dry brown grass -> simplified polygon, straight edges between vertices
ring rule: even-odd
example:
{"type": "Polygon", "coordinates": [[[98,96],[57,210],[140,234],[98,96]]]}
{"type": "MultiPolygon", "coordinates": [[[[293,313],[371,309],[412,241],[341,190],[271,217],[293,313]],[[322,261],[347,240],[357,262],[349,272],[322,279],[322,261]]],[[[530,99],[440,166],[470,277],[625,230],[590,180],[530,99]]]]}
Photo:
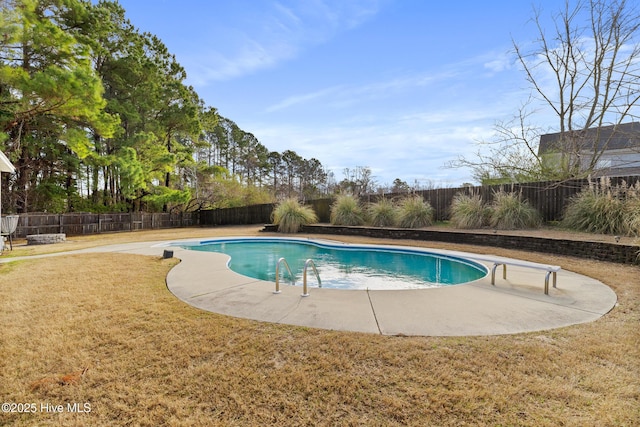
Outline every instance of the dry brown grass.
{"type": "MultiPolygon", "coordinates": [[[[620,304],[600,321],[550,331],[506,336],[448,338],[426,337],[392,337],[320,330],[242,320],[200,311],[177,300],[166,290],[165,275],[176,261],[120,254],[90,254],[28,260],[0,266],[0,394],[5,402],[36,403],[38,412],[25,414],[1,413],[0,425],[133,425],[148,426],[359,425],[384,426],[393,425],[612,426],[637,425],[640,418],[640,286],[637,267],[530,254],[529,259],[552,263],[603,280],[617,292],[620,304]],[[90,413],[42,413],[40,404],[62,405],[90,403],[90,413]]],[[[193,229],[152,234],[135,233],[103,236],[97,243],[211,236],[213,231],[193,229]]],[[[518,256],[525,255],[514,251],[456,245],[429,244],[439,247],[518,256]]],[[[255,234],[257,229],[225,228],[214,233],[255,234]]],[[[91,246],[97,240],[84,238],[64,245],[91,246]]],[[[427,244],[397,240],[396,244],[427,244]]],[[[354,237],[342,240],[365,241],[354,237]]]]}

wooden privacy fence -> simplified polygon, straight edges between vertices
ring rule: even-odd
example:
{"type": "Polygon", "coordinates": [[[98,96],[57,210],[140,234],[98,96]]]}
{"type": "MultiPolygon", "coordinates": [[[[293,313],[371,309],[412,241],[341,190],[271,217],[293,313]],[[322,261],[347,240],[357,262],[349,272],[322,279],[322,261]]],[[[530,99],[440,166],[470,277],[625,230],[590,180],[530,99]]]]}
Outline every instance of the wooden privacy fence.
{"type": "MultiPolygon", "coordinates": [[[[169,228],[199,225],[204,226],[227,225],[260,224],[270,223],[275,204],[262,204],[250,206],[210,210],[190,213],[124,213],[102,214],[77,213],[71,214],[21,214],[15,236],[24,237],[29,234],[64,233],[68,235],[97,234],[95,233],[169,228]]],[[[491,203],[494,193],[501,190],[518,193],[540,212],[545,221],[557,221],[561,219],[564,210],[569,200],[589,184],[588,180],[572,180],[560,182],[551,181],[519,184],[434,189],[415,192],[431,204],[437,221],[448,219],[450,207],[455,195],[459,193],[480,195],[485,202],[491,203]]],[[[332,198],[310,200],[307,204],[313,207],[321,223],[329,223],[332,198]]],[[[640,180],[640,175],[611,178],[611,184],[615,186],[624,182],[631,186],[640,180]]],[[[362,199],[363,202],[374,202],[382,196],[370,195],[362,199]]],[[[383,197],[392,198],[406,197],[406,194],[387,194],[383,197]]]]}
{"type": "Polygon", "coordinates": [[[200,212],[199,221],[200,225],[206,225],[210,226],[221,225],[238,225],[249,224],[270,223],[273,210],[275,205],[270,203],[268,204],[263,204],[240,207],[216,209],[212,210],[204,210],[200,212]]]}
{"type": "MultiPolygon", "coordinates": [[[[518,193],[542,215],[544,221],[560,221],[568,201],[590,183],[587,179],[558,182],[550,181],[516,184],[436,189],[417,191],[434,209],[434,215],[436,222],[449,219],[451,204],[455,195],[459,193],[480,195],[486,203],[491,203],[496,192],[501,190],[518,193]]],[[[228,208],[200,212],[200,225],[221,225],[270,223],[274,204],[265,204],[244,207],[228,208]]],[[[321,223],[329,223],[331,199],[320,199],[307,202],[314,210],[318,216],[321,223]]],[[[623,181],[631,186],[640,180],[640,174],[635,176],[615,177],[611,178],[611,185],[620,185],[623,181]]],[[[370,195],[362,198],[362,202],[374,202],[382,196],[378,195],[370,195]]],[[[391,193],[383,196],[391,199],[405,197],[407,194],[391,193]]]]}
{"type": "MultiPolygon", "coordinates": [[[[446,188],[417,191],[434,209],[435,221],[448,220],[450,215],[450,207],[455,195],[459,193],[470,195],[480,195],[485,203],[491,203],[495,193],[501,190],[517,193],[541,214],[544,221],[561,221],[564,210],[572,197],[581,191],[584,187],[589,185],[589,181],[585,179],[558,182],[550,181],[514,184],[453,188],[446,188]]],[[[632,185],[640,180],[640,175],[611,178],[611,185],[618,185],[623,182],[632,185]]],[[[383,197],[392,198],[407,196],[406,194],[387,194],[383,197]]],[[[381,196],[371,196],[366,198],[367,201],[374,201],[381,196]]],[[[595,179],[591,182],[596,183],[595,179]]]]}
{"type": "MultiPolygon", "coordinates": [[[[468,195],[479,195],[485,203],[492,203],[495,193],[501,190],[517,193],[541,214],[544,221],[557,221],[561,219],[563,211],[569,199],[580,191],[585,184],[577,181],[570,181],[554,187],[558,183],[548,182],[542,182],[522,184],[482,186],[474,187],[445,188],[417,191],[434,209],[434,220],[441,221],[449,219],[451,205],[455,196],[460,193],[468,195]]],[[[406,196],[398,194],[388,194],[384,197],[391,198],[406,196]]]]}
{"type": "Polygon", "coordinates": [[[106,232],[116,232],[183,227],[197,225],[197,213],[121,213],[103,214],[81,213],[58,214],[38,213],[21,214],[15,234],[16,238],[34,234],[64,233],[68,235],[75,235],[96,234],[106,232]]]}
{"type": "MultiPolygon", "coordinates": [[[[259,224],[266,224],[272,222],[272,213],[276,204],[264,204],[241,207],[227,208],[200,211],[199,224],[203,226],[228,225],[259,224]]],[[[319,222],[327,223],[330,219],[330,206],[333,200],[329,198],[322,199],[310,200],[306,204],[312,207],[319,219],[319,222]]]]}

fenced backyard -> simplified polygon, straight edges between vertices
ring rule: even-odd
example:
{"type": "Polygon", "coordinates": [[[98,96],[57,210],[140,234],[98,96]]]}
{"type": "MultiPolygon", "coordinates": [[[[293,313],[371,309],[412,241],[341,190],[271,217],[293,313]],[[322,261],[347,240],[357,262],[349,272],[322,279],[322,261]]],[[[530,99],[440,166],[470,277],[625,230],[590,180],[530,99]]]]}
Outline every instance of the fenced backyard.
{"type": "MultiPolygon", "coordinates": [[[[542,215],[543,221],[560,221],[568,201],[590,183],[587,179],[558,182],[550,181],[516,184],[450,188],[441,188],[428,190],[416,191],[415,194],[419,194],[434,207],[434,220],[441,221],[449,219],[449,210],[454,196],[459,193],[480,195],[484,201],[490,203],[495,193],[501,190],[518,193],[542,215]]],[[[221,209],[200,212],[200,225],[220,225],[269,223],[274,204],[264,204],[237,208],[221,209]]],[[[319,222],[324,223],[329,222],[330,214],[331,198],[307,201],[306,205],[311,205],[319,218],[319,222]]],[[[393,199],[405,197],[406,193],[390,193],[383,195],[369,195],[362,198],[362,202],[374,202],[381,197],[393,199]]],[[[640,176],[617,177],[611,178],[611,185],[617,185],[623,182],[632,185],[640,180],[640,176]]]]}
{"type": "MultiPolygon", "coordinates": [[[[499,191],[513,192],[517,193],[541,214],[544,221],[548,222],[561,220],[564,211],[570,199],[590,184],[587,179],[561,181],[547,181],[516,184],[450,188],[441,188],[415,192],[422,195],[425,200],[429,202],[434,209],[434,220],[440,221],[449,219],[449,210],[454,197],[457,193],[480,195],[484,201],[490,203],[493,199],[494,194],[499,191]]],[[[640,176],[611,177],[611,184],[615,186],[623,182],[632,185],[640,180],[640,176]]],[[[402,197],[402,194],[385,194],[386,198],[402,197]]],[[[379,196],[371,196],[365,200],[374,202],[379,196]]]]}
{"type": "Polygon", "coordinates": [[[23,237],[36,234],[63,233],[70,235],[77,235],[96,234],[108,232],[120,232],[192,226],[198,224],[198,213],[188,213],[116,213],[108,214],[74,213],[60,214],[40,213],[20,214],[18,224],[14,237],[23,237]]]}
{"type": "MultiPolygon", "coordinates": [[[[271,217],[275,204],[270,203],[264,204],[240,207],[201,211],[199,215],[199,224],[204,226],[223,225],[237,225],[271,223],[271,217]]],[[[330,221],[330,208],[332,201],[331,197],[322,199],[310,200],[305,204],[312,206],[319,218],[319,222],[326,223],[330,221]]]]}
{"type": "MultiPolygon", "coordinates": [[[[238,225],[249,224],[270,224],[274,204],[261,204],[249,206],[192,212],[174,213],[121,213],[103,214],[81,213],[56,214],[40,213],[21,214],[14,237],[23,237],[32,234],[64,233],[68,235],[79,235],[194,226],[238,225]]],[[[542,214],[544,221],[559,221],[569,200],[589,184],[588,180],[572,180],[560,182],[550,181],[518,184],[451,188],[445,188],[417,191],[434,209],[435,220],[440,221],[449,219],[449,209],[454,196],[459,193],[480,195],[486,202],[491,202],[496,191],[517,192],[542,214]]],[[[321,223],[329,223],[332,198],[324,198],[306,202],[314,209],[321,223]]],[[[611,185],[617,185],[623,182],[632,185],[640,180],[640,175],[611,178],[611,185]]],[[[362,202],[374,202],[381,197],[392,198],[401,198],[407,194],[391,193],[383,195],[370,195],[362,198],[362,202]]]]}

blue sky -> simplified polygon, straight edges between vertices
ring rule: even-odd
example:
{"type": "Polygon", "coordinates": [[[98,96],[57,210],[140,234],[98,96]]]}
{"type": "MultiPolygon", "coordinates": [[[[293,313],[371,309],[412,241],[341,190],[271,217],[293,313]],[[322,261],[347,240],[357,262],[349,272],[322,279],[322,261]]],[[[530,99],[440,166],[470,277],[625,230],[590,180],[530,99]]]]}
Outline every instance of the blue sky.
{"type": "MultiPolygon", "coordinates": [[[[528,84],[513,58],[511,39],[523,44],[535,41],[536,29],[531,23],[532,3],[525,1],[503,1],[339,0],[119,0],[136,28],[158,35],[188,73],[188,81],[208,106],[213,106],[272,151],[293,150],[305,158],[316,158],[341,181],[344,168],[370,167],[377,183],[384,186],[398,177],[412,185],[456,186],[472,180],[470,170],[443,167],[460,155],[471,156],[476,150],[476,141],[491,139],[495,123],[512,118],[529,94],[528,84]]],[[[547,0],[534,2],[547,15],[557,11],[564,2],[547,0]]]]}

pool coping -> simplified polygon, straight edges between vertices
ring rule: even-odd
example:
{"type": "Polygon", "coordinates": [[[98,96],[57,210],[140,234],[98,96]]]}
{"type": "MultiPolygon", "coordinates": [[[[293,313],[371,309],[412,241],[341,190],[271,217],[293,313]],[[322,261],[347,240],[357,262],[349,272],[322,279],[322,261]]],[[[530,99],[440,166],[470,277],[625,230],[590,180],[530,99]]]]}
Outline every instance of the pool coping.
{"type": "MultiPolygon", "coordinates": [[[[398,254],[433,256],[442,259],[464,264],[470,268],[479,271],[484,270],[484,275],[491,274],[486,265],[469,256],[460,256],[451,251],[435,251],[431,249],[413,246],[369,244],[365,243],[348,243],[340,241],[316,238],[297,237],[251,236],[237,236],[235,237],[223,237],[206,240],[197,239],[193,241],[172,242],[167,244],[161,244],[162,247],[176,245],[181,246],[187,249],[196,248],[212,244],[247,241],[254,242],[282,242],[312,245],[322,249],[335,250],[339,251],[343,250],[350,251],[357,250],[381,252],[388,252],[398,254]]],[[[382,283],[375,284],[371,283],[364,283],[354,290],[391,290],[395,289],[403,290],[402,285],[394,284],[386,285],[382,283]]],[[[320,287],[332,289],[338,289],[325,281],[325,273],[321,270],[320,279],[322,283],[320,287]]],[[[296,264],[290,259],[285,259],[287,265],[280,265],[281,269],[291,266],[295,270],[296,264]]],[[[286,271],[280,270],[284,272],[280,276],[283,283],[290,282],[290,278],[286,271]]],[[[312,286],[319,287],[316,279],[311,271],[309,282],[313,281],[312,286]]],[[[422,288],[435,287],[439,285],[426,286],[423,282],[423,286],[416,284],[405,288],[413,287],[422,288]]],[[[298,259],[298,276],[302,274],[302,260],[298,259]]],[[[268,266],[269,272],[274,273],[275,267],[275,263],[268,266]]],[[[314,265],[320,262],[319,267],[323,267],[319,259],[313,259],[314,265]]],[[[452,283],[443,286],[456,286],[465,283],[452,283]]],[[[300,284],[301,277],[296,277],[296,284],[300,284]]],[[[473,256],[477,258],[484,259],[482,255],[473,256]]],[[[243,275],[242,271],[237,274],[243,275]]],[[[249,274],[250,277],[255,277],[249,274]]]]}
{"type": "MultiPolygon", "coordinates": [[[[495,286],[491,285],[489,276],[471,283],[439,288],[399,290],[347,290],[310,287],[308,297],[301,297],[301,287],[281,283],[281,294],[274,294],[275,284],[240,275],[227,268],[228,255],[188,250],[173,246],[173,255],[181,261],[169,271],[166,280],[167,289],[185,303],[202,310],[240,318],[314,328],[388,335],[427,336],[478,336],[512,334],[548,330],[595,321],[610,311],[617,304],[617,297],[613,290],[598,280],[563,269],[557,275],[558,288],[551,288],[548,296],[543,293],[544,274],[537,270],[510,265],[507,281],[498,276],[495,286]]],[[[84,253],[117,252],[161,257],[169,244],[177,241],[155,241],[111,245],[51,254],[0,259],[0,262],[84,253]]],[[[492,257],[464,252],[426,248],[429,252],[468,257],[489,266],[489,258],[514,259],[503,257],[492,257]]],[[[205,238],[179,240],[185,242],[209,240],[205,238]]],[[[330,240],[307,238],[311,240],[330,240]]]]}

